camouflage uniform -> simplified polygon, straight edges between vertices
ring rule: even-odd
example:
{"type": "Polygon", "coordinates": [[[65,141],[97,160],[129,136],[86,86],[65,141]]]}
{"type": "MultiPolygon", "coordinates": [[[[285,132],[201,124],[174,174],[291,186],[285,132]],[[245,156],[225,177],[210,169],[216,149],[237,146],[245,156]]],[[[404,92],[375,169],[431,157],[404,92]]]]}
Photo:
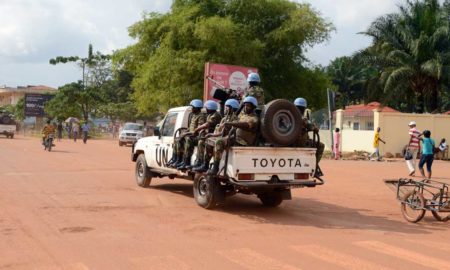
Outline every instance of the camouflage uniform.
{"type": "MultiPolygon", "coordinates": [[[[194,132],[197,127],[205,123],[206,118],[204,113],[198,112],[192,116],[189,127],[188,132],[194,132]]],[[[184,137],[184,139],[177,140],[174,144],[174,150],[173,148],[174,153],[177,153],[177,155],[182,156],[185,151],[188,147],[189,146],[188,143],[191,144],[191,138],[189,137],[184,137]]]]}
{"type": "MultiPolygon", "coordinates": [[[[218,124],[221,123],[222,116],[218,112],[214,112],[214,113],[207,115],[206,122],[207,123],[209,123],[209,127],[207,131],[202,131],[202,135],[206,135],[208,133],[212,133],[215,129],[218,124]]],[[[202,161],[203,161],[203,158],[205,150],[205,139],[199,139],[198,142],[197,147],[198,145],[197,152],[197,160],[202,161]]],[[[192,151],[195,144],[195,141],[190,138],[186,141],[190,143],[191,143],[192,141],[193,145],[189,145],[189,147],[192,147],[192,151]]],[[[185,145],[188,146],[188,143],[185,145]]]]}
{"type": "MultiPolygon", "coordinates": [[[[249,130],[246,130],[239,128],[236,131],[236,140],[235,144],[242,146],[249,146],[254,144],[256,137],[256,133],[258,129],[258,117],[254,112],[250,114],[242,113],[238,116],[238,122],[245,122],[249,124],[249,130]]],[[[218,162],[221,160],[223,152],[227,146],[226,143],[226,138],[220,138],[215,142],[214,151],[214,162],[218,162]]]]}
{"type": "MultiPolygon", "coordinates": [[[[206,115],[203,113],[198,113],[198,115],[196,114],[192,117],[191,122],[189,128],[189,132],[194,132],[196,128],[202,125],[206,122],[206,115]]],[[[197,142],[197,137],[191,136],[187,136],[186,138],[185,136],[184,155],[187,156],[191,156],[195,145],[197,142]]]]}
{"type": "MultiPolygon", "coordinates": [[[[214,131],[213,134],[220,134],[223,132],[224,135],[227,135],[229,131],[228,128],[224,131],[225,127],[224,126],[225,123],[234,122],[238,119],[235,113],[232,113],[224,116],[220,122],[220,124],[216,126],[214,131]]],[[[219,140],[223,140],[222,138],[214,137],[213,138],[209,138],[208,137],[207,142],[202,142],[205,146],[204,161],[209,161],[213,155],[215,143],[219,140]]],[[[200,149],[200,142],[199,140],[199,145],[198,149],[200,149]]]]}
{"type": "Polygon", "coordinates": [[[258,108],[259,108],[265,104],[265,102],[264,89],[258,85],[254,85],[256,86],[252,86],[246,89],[244,93],[244,97],[251,96],[255,97],[257,100],[258,104],[258,108]]]}
{"type": "MultiPolygon", "coordinates": [[[[297,143],[299,147],[315,147],[313,144],[313,140],[309,139],[308,132],[314,130],[314,127],[310,120],[306,117],[304,117],[303,120],[303,128],[299,138],[298,143],[297,143]]],[[[316,154],[316,161],[318,164],[322,157],[324,150],[325,146],[321,141],[317,147],[316,154]]]]}

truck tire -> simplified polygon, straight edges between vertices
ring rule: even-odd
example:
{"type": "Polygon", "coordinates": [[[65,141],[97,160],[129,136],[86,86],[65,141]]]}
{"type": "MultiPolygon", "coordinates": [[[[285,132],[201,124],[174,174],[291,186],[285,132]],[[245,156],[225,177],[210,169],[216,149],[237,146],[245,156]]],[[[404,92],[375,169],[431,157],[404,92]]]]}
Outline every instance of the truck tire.
{"type": "Polygon", "coordinates": [[[146,161],[145,156],[144,154],[140,154],[137,159],[136,162],[135,175],[136,181],[138,186],[145,188],[149,186],[151,182],[152,176],[151,172],[148,167],[146,161]]]}
{"type": "Polygon", "coordinates": [[[8,115],[3,115],[0,120],[1,120],[1,123],[7,125],[10,123],[11,119],[8,115]]]}
{"type": "Polygon", "coordinates": [[[14,134],[11,134],[10,137],[10,139],[13,139],[14,138],[14,134]]]}
{"type": "Polygon", "coordinates": [[[280,99],[272,101],[265,105],[261,114],[260,127],[261,133],[266,142],[278,146],[288,146],[297,142],[301,132],[302,132],[302,116],[294,104],[288,100],[280,99]]]}
{"type": "Polygon", "coordinates": [[[206,209],[212,209],[223,205],[225,198],[225,193],[221,187],[220,183],[218,181],[214,176],[203,174],[198,173],[195,175],[193,189],[194,197],[198,205],[206,209]]]}
{"type": "Polygon", "coordinates": [[[283,201],[282,194],[278,192],[268,192],[270,193],[266,193],[258,194],[258,198],[261,200],[262,204],[266,207],[275,207],[279,206],[282,202],[283,201]]]}

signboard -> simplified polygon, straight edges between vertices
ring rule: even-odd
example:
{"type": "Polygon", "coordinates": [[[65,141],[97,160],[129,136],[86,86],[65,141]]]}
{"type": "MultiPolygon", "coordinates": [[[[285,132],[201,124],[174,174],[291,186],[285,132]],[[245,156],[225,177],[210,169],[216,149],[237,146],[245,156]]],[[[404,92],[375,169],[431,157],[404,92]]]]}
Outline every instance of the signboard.
{"type": "Polygon", "coordinates": [[[253,67],[248,67],[210,63],[209,62],[205,64],[204,94],[203,96],[204,100],[212,99],[212,94],[215,89],[224,87],[235,90],[242,95],[244,90],[247,86],[247,75],[252,72],[258,72],[258,69],[253,67]],[[208,77],[212,79],[217,82],[207,79],[208,77]]]}
{"type": "Polygon", "coordinates": [[[25,94],[25,116],[27,117],[34,116],[41,117],[45,116],[44,107],[45,103],[52,99],[55,95],[43,94],[25,94]]]}

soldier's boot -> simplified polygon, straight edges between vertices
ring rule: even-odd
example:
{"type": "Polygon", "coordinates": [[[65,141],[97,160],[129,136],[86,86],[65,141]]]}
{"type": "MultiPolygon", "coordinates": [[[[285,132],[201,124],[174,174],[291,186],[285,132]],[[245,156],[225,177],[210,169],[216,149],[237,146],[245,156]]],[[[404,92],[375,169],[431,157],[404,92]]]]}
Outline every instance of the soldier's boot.
{"type": "Polygon", "coordinates": [[[170,167],[172,164],[176,163],[176,162],[178,158],[178,156],[175,152],[172,156],[172,157],[166,164],[166,166],[170,167]]]}
{"type": "Polygon", "coordinates": [[[179,154],[181,155],[177,155],[177,159],[176,162],[172,163],[170,167],[173,168],[177,168],[182,162],[183,164],[183,155],[179,154]]]}
{"type": "Polygon", "coordinates": [[[214,161],[214,163],[211,169],[208,170],[207,174],[210,175],[217,175],[219,171],[219,161],[214,161]]]}
{"type": "Polygon", "coordinates": [[[195,163],[190,165],[191,166],[186,166],[187,171],[188,170],[192,170],[193,168],[201,166],[203,163],[204,162],[200,159],[196,159],[195,163]]]}
{"type": "Polygon", "coordinates": [[[314,172],[314,177],[319,177],[323,176],[323,171],[322,173],[321,169],[317,163],[315,174],[314,172]]]}
{"type": "Polygon", "coordinates": [[[204,161],[203,163],[198,166],[194,167],[192,170],[195,172],[204,172],[208,171],[209,167],[209,161],[204,161]]]}
{"type": "Polygon", "coordinates": [[[189,160],[191,160],[190,157],[185,157],[183,162],[178,166],[177,167],[178,170],[184,170],[189,166],[190,166],[191,161],[189,160]]]}

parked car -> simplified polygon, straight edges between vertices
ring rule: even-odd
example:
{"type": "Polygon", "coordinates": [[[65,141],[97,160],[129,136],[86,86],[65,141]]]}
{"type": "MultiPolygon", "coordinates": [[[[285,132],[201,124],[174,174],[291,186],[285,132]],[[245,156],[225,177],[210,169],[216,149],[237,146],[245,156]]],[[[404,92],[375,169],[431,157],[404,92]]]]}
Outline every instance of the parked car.
{"type": "Polygon", "coordinates": [[[122,146],[127,144],[131,144],[133,143],[144,136],[144,130],[143,132],[144,127],[142,124],[134,123],[128,122],[130,123],[126,123],[120,132],[119,137],[119,146],[122,146]]]}

